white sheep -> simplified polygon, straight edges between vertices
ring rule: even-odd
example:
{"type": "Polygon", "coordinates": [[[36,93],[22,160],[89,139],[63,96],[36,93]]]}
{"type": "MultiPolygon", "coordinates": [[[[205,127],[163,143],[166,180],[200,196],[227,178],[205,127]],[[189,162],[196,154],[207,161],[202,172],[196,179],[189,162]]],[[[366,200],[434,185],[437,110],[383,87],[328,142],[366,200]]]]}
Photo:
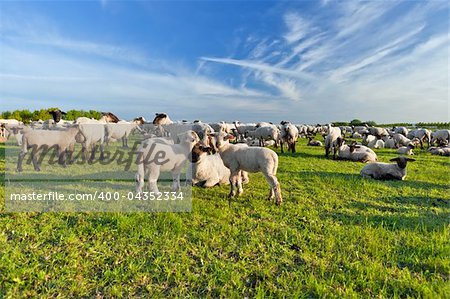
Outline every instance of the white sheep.
{"type": "Polygon", "coordinates": [[[448,146],[444,146],[442,147],[431,147],[427,150],[433,155],[450,156],[450,147],[448,146]]]}
{"type": "Polygon", "coordinates": [[[136,122],[129,122],[121,120],[117,123],[106,123],[105,126],[105,139],[107,146],[111,140],[115,140],[122,139],[122,146],[124,147],[128,147],[128,138],[132,131],[137,129],[138,130],[142,132],[143,131],[139,128],[139,124],[136,122]]]}
{"type": "MultiPolygon", "coordinates": [[[[191,182],[193,185],[207,188],[217,186],[215,185],[229,184],[230,176],[231,172],[224,164],[219,154],[217,153],[209,155],[209,149],[198,143],[193,148],[190,157],[190,161],[186,175],[186,180],[191,182]]],[[[249,183],[248,174],[243,170],[241,173],[243,183],[249,183]]]]}
{"type": "Polygon", "coordinates": [[[414,147],[414,145],[412,144],[407,144],[409,145],[398,148],[397,153],[404,155],[414,155],[413,151],[414,147]]]}
{"type": "Polygon", "coordinates": [[[37,158],[41,152],[53,149],[57,149],[59,158],[58,162],[65,167],[67,158],[70,159],[73,152],[75,141],[76,143],[75,136],[80,133],[79,127],[75,125],[65,130],[33,130],[29,129],[23,131],[21,150],[19,154],[17,166],[17,171],[22,172],[22,163],[24,158],[27,153],[29,148],[33,148],[31,152],[33,165],[36,171],[40,171],[40,166],[37,158]]]}
{"type": "Polygon", "coordinates": [[[322,142],[321,142],[317,140],[313,140],[313,137],[309,136],[308,139],[307,147],[308,146],[321,146],[319,147],[323,146],[322,142]]]}
{"type": "Polygon", "coordinates": [[[367,146],[370,148],[380,149],[385,147],[385,144],[383,140],[381,139],[374,139],[370,141],[367,146]]]}
{"type": "Polygon", "coordinates": [[[172,191],[179,191],[181,187],[180,182],[180,175],[183,168],[194,145],[200,141],[200,139],[194,131],[188,131],[179,136],[180,144],[169,144],[154,142],[150,139],[143,142],[137,150],[137,157],[136,162],[138,170],[136,174],[136,192],[142,193],[143,191],[145,175],[148,174],[148,179],[149,191],[159,193],[157,182],[161,171],[171,171],[173,180],[172,191]]]}
{"type": "Polygon", "coordinates": [[[338,138],[341,137],[341,131],[339,127],[332,127],[330,123],[327,128],[328,133],[325,139],[325,153],[326,157],[328,157],[331,150],[333,153],[333,158],[336,158],[336,156],[338,145],[338,138]]]}
{"type": "Polygon", "coordinates": [[[280,186],[276,176],[278,165],[278,155],[272,150],[261,147],[249,147],[243,144],[235,145],[229,143],[229,140],[234,138],[234,136],[222,132],[211,134],[214,139],[213,146],[219,153],[225,166],[230,169],[231,173],[230,177],[231,189],[229,194],[229,198],[236,196],[236,188],[239,195],[243,192],[241,171],[252,172],[262,172],[270,186],[269,200],[272,200],[275,196],[277,204],[282,204],[282,198],[280,186]]]}
{"type": "Polygon", "coordinates": [[[293,152],[291,153],[295,153],[295,145],[297,140],[299,136],[299,132],[297,128],[292,124],[289,122],[282,122],[281,124],[280,137],[280,141],[281,151],[283,154],[283,143],[287,143],[287,150],[293,152]]]}
{"type": "Polygon", "coordinates": [[[431,144],[431,131],[427,129],[421,128],[409,132],[406,137],[410,139],[412,139],[417,138],[419,142],[422,149],[423,149],[423,142],[426,141],[427,141],[428,145],[429,148],[431,144]]]}
{"type": "Polygon", "coordinates": [[[416,160],[415,159],[404,157],[399,157],[389,160],[397,162],[394,164],[378,162],[369,164],[363,167],[360,173],[364,178],[372,178],[378,180],[404,180],[406,176],[406,167],[408,161],[412,162],[416,160]]]}
{"type": "Polygon", "coordinates": [[[339,137],[337,142],[339,147],[338,148],[339,152],[338,155],[339,159],[347,160],[366,163],[369,162],[373,162],[377,161],[377,157],[376,153],[369,148],[362,145],[359,145],[354,142],[352,144],[348,145],[345,144],[345,140],[341,137],[339,137]]]}
{"type": "Polygon", "coordinates": [[[279,129],[272,125],[268,125],[270,126],[266,126],[258,127],[256,130],[248,132],[248,136],[254,138],[258,139],[260,143],[260,146],[264,146],[264,141],[271,140],[275,141],[275,146],[277,147],[279,139],[280,139],[280,134],[279,129]]]}
{"type": "Polygon", "coordinates": [[[381,139],[384,141],[384,146],[385,148],[389,148],[392,149],[397,148],[395,140],[391,137],[390,136],[386,136],[381,139]]]}
{"type": "Polygon", "coordinates": [[[440,130],[438,130],[432,133],[431,134],[432,138],[431,140],[431,144],[435,144],[436,143],[439,145],[448,145],[450,142],[450,130],[444,129],[440,130]]]}

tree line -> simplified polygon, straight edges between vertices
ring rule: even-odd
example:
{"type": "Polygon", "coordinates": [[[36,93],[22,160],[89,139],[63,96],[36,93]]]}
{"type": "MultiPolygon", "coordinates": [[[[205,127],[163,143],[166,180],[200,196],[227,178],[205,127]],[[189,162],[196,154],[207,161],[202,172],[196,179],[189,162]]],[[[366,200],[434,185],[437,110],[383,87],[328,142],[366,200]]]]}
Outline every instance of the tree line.
{"type": "MultiPolygon", "coordinates": [[[[54,110],[58,110],[58,108],[50,108],[48,109],[43,109],[31,111],[27,109],[21,110],[7,111],[1,112],[0,118],[5,119],[16,119],[26,124],[30,123],[32,121],[36,121],[40,120],[44,121],[52,118],[49,112],[54,110]]],[[[83,110],[68,110],[63,118],[63,119],[67,120],[72,121],[79,117],[85,117],[97,119],[100,119],[102,115],[100,111],[90,110],[87,111],[83,110]]]]}

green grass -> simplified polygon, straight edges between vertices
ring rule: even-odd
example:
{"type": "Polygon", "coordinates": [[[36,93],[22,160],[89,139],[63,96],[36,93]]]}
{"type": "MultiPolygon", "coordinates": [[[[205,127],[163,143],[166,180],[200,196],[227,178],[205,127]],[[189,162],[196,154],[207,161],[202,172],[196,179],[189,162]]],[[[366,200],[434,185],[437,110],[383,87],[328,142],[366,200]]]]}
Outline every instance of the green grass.
{"type": "MultiPolygon", "coordinates": [[[[424,151],[417,150],[417,162],[408,164],[408,178],[401,182],[383,182],[362,179],[358,174],[364,164],[345,161],[326,160],[323,156],[323,149],[305,147],[305,140],[300,140],[296,154],[280,154],[279,174],[284,200],[281,208],[267,201],[268,188],[262,174],[252,174],[242,196],[231,201],[226,198],[229,186],[206,189],[194,188],[192,213],[0,213],[0,298],[37,297],[149,297],[266,297],[412,297],[445,298],[450,294],[450,248],[449,205],[450,159],[445,157],[432,156],[424,151]]],[[[378,150],[379,159],[385,161],[396,156],[393,150],[378,150]]],[[[2,144],[1,170],[5,168],[2,144]]],[[[0,196],[4,198],[5,190],[1,187],[0,196]]]]}

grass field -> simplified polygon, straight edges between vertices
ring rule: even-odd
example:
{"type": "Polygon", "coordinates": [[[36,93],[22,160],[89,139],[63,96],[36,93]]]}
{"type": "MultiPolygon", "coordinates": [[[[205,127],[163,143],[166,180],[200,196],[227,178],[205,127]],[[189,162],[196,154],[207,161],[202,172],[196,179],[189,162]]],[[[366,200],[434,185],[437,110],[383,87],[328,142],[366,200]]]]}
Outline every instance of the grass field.
{"type": "MultiPolygon", "coordinates": [[[[448,298],[450,291],[450,193],[450,161],[448,157],[433,156],[417,149],[417,162],[408,164],[408,178],[401,182],[383,182],[362,179],[358,174],[364,164],[325,159],[321,148],[307,148],[302,138],[297,147],[298,154],[281,154],[278,174],[285,202],[281,207],[266,201],[268,190],[262,174],[252,174],[242,196],[231,201],[226,198],[229,186],[207,189],[193,188],[192,213],[0,213],[0,298],[39,297],[232,297],[409,297],[448,298]]],[[[393,150],[378,150],[379,160],[386,161],[396,156],[393,150]]],[[[0,168],[4,171],[4,145],[1,145],[0,168]]],[[[6,191],[1,187],[0,195],[3,200],[6,191]]]]}

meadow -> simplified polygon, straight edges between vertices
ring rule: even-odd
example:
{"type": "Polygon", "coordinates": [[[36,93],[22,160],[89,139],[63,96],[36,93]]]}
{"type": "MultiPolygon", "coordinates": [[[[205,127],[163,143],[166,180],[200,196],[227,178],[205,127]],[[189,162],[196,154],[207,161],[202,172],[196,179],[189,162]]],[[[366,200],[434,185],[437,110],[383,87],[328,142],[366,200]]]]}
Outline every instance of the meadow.
{"type": "MultiPolygon", "coordinates": [[[[415,150],[417,162],[408,164],[408,175],[405,181],[374,181],[361,178],[358,173],[364,165],[360,163],[325,159],[323,148],[306,147],[306,139],[299,139],[296,154],[280,154],[278,175],[284,199],[282,207],[267,201],[268,186],[261,174],[250,174],[250,184],[244,186],[244,195],[228,201],[229,185],[209,189],[193,188],[192,212],[176,213],[6,213],[4,204],[5,190],[0,188],[0,269],[0,298],[39,297],[224,297],[230,298],[255,297],[381,297],[406,297],[447,298],[450,293],[450,204],[450,161],[448,157],[432,156],[424,150],[415,150]]],[[[393,149],[375,150],[382,162],[396,156],[393,149]]],[[[5,179],[5,144],[0,144],[1,181],[5,179]]],[[[135,185],[130,181],[128,186],[132,191],[135,185]]]]}

